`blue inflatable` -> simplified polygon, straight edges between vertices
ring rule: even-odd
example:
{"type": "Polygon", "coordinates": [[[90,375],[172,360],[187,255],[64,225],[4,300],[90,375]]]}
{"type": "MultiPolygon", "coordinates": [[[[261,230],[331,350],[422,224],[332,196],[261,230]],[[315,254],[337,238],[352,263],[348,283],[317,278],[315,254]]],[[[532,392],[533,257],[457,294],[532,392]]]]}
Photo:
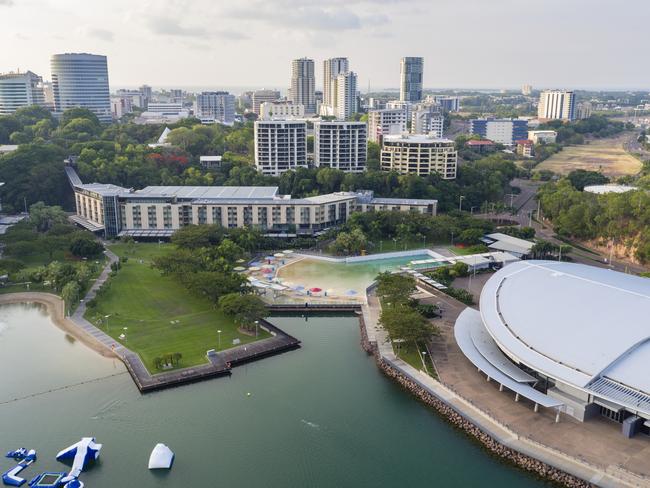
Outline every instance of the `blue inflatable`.
{"type": "Polygon", "coordinates": [[[18,464],[18,465],[2,474],[2,480],[5,485],[12,486],[20,486],[25,483],[25,479],[19,477],[18,474],[36,461],[36,451],[32,449],[28,450],[24,448],[20,448],[20,449],[7,453],[6,457],[21,461],[18,464]]]}
{"type": "Polygon", "coordinates": [[[37,476],[28,483],[31,488],[57,488],[61,486],[61,481],[65,475],[65,473],[53,472],[46,472],[37,476]]]}

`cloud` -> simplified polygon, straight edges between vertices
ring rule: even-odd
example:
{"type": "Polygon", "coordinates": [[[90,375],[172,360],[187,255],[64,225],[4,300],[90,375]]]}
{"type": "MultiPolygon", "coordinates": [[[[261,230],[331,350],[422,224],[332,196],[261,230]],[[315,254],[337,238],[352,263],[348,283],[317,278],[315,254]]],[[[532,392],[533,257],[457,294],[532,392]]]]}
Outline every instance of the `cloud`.
{"type": "Polygon", "coordinates": [[[212,38],[237,41],[251,38],[245,32],[229,29],[222,29],[206,30],[205,28],[196,26],[188,27],[182,25],[176,21],[167,17],[159,16],[151,19],[148,23],[149,29],[155,34],[160,35],[193,39],[201,39],[212,38]]]}
{"type": "Polygon", "coordinates": [[[105,29],[97,28],[93,28],[88,31],[88,35],[105,41],[112,41],[114,38],[114,33],[105,29]]]}
{"type": "Polygon", "coordinates": [[[0,0],[0,6],[13,6],[14,4],[13,0],[0,0]]]}
{"type": "Polygon", "coordinates": [[[192,37],[203,38],[207,35],[205,29],[201,27],[197,27],[191,28],[182,26],[181,24],[170,18],[160,16],[151,18],[148,22],[148,25],[150,29],[154,34],[180,37],[192,37]]]}
{"type": "Polygon", "coordinates": [[[334,31],[357,30],[363,26],[360,16],[345,7],[330,7],[326,8],[302,5],[296,1],[290,8],[277,8],[277,5],[259,4],[227,10],[224,15],[232,19],[251,20],[258,21],[276,26],[288,28],[292,30],[321,30],[334,31]]]}

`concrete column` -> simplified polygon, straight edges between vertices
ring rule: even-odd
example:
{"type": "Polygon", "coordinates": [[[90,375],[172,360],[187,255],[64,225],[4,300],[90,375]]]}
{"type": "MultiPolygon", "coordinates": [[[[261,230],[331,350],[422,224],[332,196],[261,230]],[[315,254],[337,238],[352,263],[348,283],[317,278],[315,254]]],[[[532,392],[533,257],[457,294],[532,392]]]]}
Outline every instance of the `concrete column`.
{"type": "Polygon", "coordinates": [[[534,411],[536,414],[539,410],[539,405],[536,403],[535,403],[534,407],[534,411]]]}
{"type": "Polygon", "coordinates": [[[487,376],[487,382],[490,382],[491,379],[490,376],[487,376]]]}
{"type": "Polygon", "coordinates": [[[518,394],[520,393],[516,393],[515,398],[515,402],[519,402],[520,395],[518,394]]]}
{"type": "Polygon", "coordinates": [[[560,419],[560,410],[558,409],[556,414],[555,423],[559,423],[560,419]]]}
{"type": "Polygon", "coordinates": [[[503,384],[500,384],[499,387],[499,391],[502,392],[503,390],[503,384]]]}

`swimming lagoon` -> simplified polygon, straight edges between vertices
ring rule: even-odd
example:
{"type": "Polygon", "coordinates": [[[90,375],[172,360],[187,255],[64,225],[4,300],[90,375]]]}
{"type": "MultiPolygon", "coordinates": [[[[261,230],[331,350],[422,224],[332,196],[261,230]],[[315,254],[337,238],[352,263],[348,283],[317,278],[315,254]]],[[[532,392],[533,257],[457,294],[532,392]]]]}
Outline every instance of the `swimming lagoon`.
{"type": "MultiPolygon", "coordinates": [[[[307,256],[289,263],[279,269],[277,273],[283,284],[299,285],[307,289],[315,287],[327,291],[329,295],[344,296],[351,291],[356,295],[363,295],[366,289],[375,279],[378,274],[387,271],[394,271],[405,265],[413,269],[418,269],[418,265],[409,265],[413,261],[430,260],[438,254],[431,252],[427,253],[423,252],[404,256],[368,256],[366,260],[361,261],[347,260],[328,260],[307,256]]],[[[429,268],[436,265],[428,264],[429,268]]]]}

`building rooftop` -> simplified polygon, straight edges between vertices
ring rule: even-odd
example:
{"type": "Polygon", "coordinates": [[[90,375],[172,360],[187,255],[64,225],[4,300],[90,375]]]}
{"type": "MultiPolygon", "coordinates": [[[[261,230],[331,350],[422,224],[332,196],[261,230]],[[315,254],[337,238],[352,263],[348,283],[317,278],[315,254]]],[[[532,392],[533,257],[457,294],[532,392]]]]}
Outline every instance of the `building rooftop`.
{"type": "Polygon", "coordinates": [[[146,198],[157,198],[174,197],[184,199],[272,199],[278,197],[278,187],[274,186],[265,187],[261,186],[149,186],[139,190],[129,193],[129,197],[146,198]]]}
{"type": "Polygon", "coordinates": [[[392,198],[372,198],[369,203],[375,204],[398,205],[412,205],[433,204],[437,204],[437,200],[421,199],[392,198]]]}
{"type": "Polygon", "coordinates": [[[129,194],[129,190],[119,186],[110,184],[92,183],[88,184],[74,185],[83,190],[91,192],[96,193],[103,196],[113,196],[125,194],[129,194]]]}
{"type": "Polygon", "coordinates": [[[384,142],[403,142],[417,144],[432,144],[437,143],[454,144],[454,141],[446,138],[434,138],[427,135],[409,134],[408,135],[404,134],[405,135],[387,135],[383,137],[384,142]]]}
{"type": "Polygon", "coordinates": [[[489,279],[481,294],[480,305],[482,319],[487,330],[501,348],[507,353],[533,369],[570,385],[604,396],[627,406],[634,397],[634,407],[650,415],[650,324],[648,317],[650,310],[650,279],[579,264],[545,261],[521,261],[507,266],[489,279]]]}
{"type": "Polygon", "coordinates": [[[481,240],[487,244],[490,248],[508,252],[515,252],[521,254],[528,254],[534,245],[533,242],[518,238],[502,233],[494,233],[488,234],[483,238],[481,240]]]}
{"type": "Polygon", "coordinates": [[[468,146],[484,146],[482,145],[489,146],[493,146],[496,144],[492,141],[488,140],[470,140],[466,142],[467,147],[468,146]]]}
{"type": "Polygon", "coordinates": [[[605,185],[592,185],[583,187],[585,192],[598,194],[619,193],[623,193],[636,190],[639,188],[632,186],[621,185],[615,184],[609,184],[605,185]]]}

